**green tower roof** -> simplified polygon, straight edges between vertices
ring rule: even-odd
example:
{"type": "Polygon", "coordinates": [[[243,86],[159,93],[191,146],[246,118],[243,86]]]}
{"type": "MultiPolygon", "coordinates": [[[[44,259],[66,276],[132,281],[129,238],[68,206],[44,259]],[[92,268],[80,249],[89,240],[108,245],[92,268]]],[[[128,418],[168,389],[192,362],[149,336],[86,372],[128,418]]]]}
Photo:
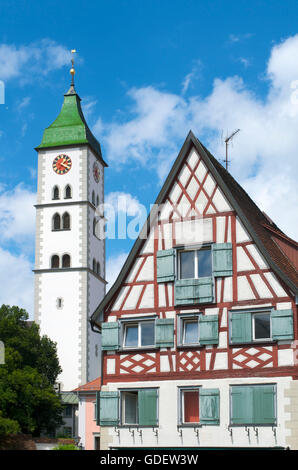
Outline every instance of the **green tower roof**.
{"type": "Polygon", "coordinates": [[[64,96],[64,101],[60,113],[56,119],[44,132],[41,144],[37,148],[37,150],[46,148],[67,146],[71,146],[81,144],[88,144],[101,160],[105,166],[107,166],[102,157],[100,144],[96,138],[93,135],[86,122],[82,111],[80,102],[81,100],[75,90],[73,85],[71,85],[70,89],[64,96]]]}

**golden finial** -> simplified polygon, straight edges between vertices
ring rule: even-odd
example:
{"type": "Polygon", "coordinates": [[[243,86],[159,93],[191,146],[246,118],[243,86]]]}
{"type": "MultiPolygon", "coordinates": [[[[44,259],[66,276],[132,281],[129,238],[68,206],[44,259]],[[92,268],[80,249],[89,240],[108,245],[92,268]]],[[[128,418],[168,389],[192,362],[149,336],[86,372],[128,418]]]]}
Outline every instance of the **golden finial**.
{"type": "Polygon", "coordinates": [[[71,57],[72,68],[70,69],[70,73],[72,76],[72,80],[71,84],[73,87],[74,83],[74,77],[75,73],[74,64],[74,55],[72,54],[76,53],[76,50],[74,49],[71,50],[72,58],[71,57]]]}

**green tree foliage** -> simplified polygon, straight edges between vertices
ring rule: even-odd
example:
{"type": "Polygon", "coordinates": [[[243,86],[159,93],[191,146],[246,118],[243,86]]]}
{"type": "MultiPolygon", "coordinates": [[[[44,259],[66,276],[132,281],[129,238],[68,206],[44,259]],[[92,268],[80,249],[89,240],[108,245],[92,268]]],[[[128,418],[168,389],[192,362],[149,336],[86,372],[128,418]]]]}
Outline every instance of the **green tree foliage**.
{"type": "Polygon", "coordinates": [[[5,419],[2,415],[2,413],[0,410],[0,437],[5,435],[18,433],[20,431],[20,427],[17,421],[6,418],[5,419]]]}
{"type": "Polygon", "coordinates": [[[40,336],[38,325],[32,322],[28,322],[28,315],[26,311],[14,306],[1,305],[0,310],[0,340],[5,344],[5,364],[0,364],[0,430],[4,434],[6,428],[10,433],[19,431],[39,435],[41,431],[51,433],[62,421],[61,415],[62,411],[60,400],[54,389],[55,380],[61,371],[58,359],[56,345],[46,336],[40,336]]]}

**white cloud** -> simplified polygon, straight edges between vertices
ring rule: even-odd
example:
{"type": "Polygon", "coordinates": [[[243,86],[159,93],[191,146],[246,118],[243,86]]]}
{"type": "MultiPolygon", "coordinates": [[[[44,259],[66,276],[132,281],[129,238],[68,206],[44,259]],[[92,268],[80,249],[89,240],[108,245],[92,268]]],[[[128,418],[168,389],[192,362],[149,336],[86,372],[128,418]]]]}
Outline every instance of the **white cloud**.
{"type": "Polygon", "coordinates": [[[71,53],[67,49],[67,48],[50,39],[42,39],[42,40],[26,45],[22,45],[18,47],[13,44],[0,44],[0,79],[7,81],[11,79],[20,78],[22,82],[31,81],[38,76],[43,76],[53,70],[58,69],[70,63],[71,53]]]}
{"type": "Polygon", "coordinates": [[[128,254],[129,253],[122,252],[120,253],[115,255],[108,258],[106,263],[107,267],[106,272],[106,279],[108,283],[107,287],[107,291],[111,288],[115,281],[127,258],[128,254]]]}
{"type": "Polygon", "coordinates": [[[196,61],[195,61],[192,69],[190,73],[186,75],[186,76],[183,81],[182,86],[182,95],[184,95],[188,90],[194,80],[198,78],[200,69],[201,69],[202,65],[200,61],[198,60],[196,61]]]}
{"type": "Polygon", "coordinates": [[[6,191],[3,186],[0,189],[0,224],[1,228],[0,235],[0,241],[4,242],[13,241],[18,244],[23,245],[26,239],[29,243],[33,241],[35,229],[35,212],[34,205],[36,201],[36,194],[25,188],[20,184],[13,189],[6,191]]]}
{"type": "Polygon", "coordinates": [[[136,198],[129,193],[119,192],[110,192],[105,198],[105,205],[109,205],[110,207],[114,209],[115,213],[116,214],[120,212],[124,212],[129,216],[136,216],[140,215],[143,211],[143,207],[137,198],[136,198]]]}
{"type": "Polygon", "coordinates": [[[250,66],[251,66],[251,60],[247,58],[243,57],[241,57],[238,59],[241,64],[246,68],[250,66]]]}
{"type": "Polygon", "coordinates": [[[27,310],[30,316],[30,319],[33,319],[33,303],[34,295],[33,276],[32,271],[33,267],[28,259],[22,255],[14,255],[8,251],[4,250],[0,247],[0,266],[1,304],[15,305],[27,310]]]}
{"type": "Polygon", "coordinates": [[[134,160],[155,168],[160,178],[164,179],[190,128],[207,145],[216,157],[220,159],[224,157],[225,150],[220,138],[221,133],[241,129],[230,148],[230,154],[232,159],[231,172],[260,206],[289,236],[298,237],[298,224],[292,218],[298,204],[296,187],[298,130],[298,106],[297,99],[293,99],[293,84],[298,78],[298,62],[294,60],[298,53],[298,34],[273,47],[262,79],[268,82],[268,93],[262,100],[253,93],[240,76],[227,77],[225,80],[215,79],[211,93],[207,97],[190,96],[187,100],[184,96],[161,91],[149,86],[130,90],[129,95],[133,102],[130,117],[123,122],[101,125],[102,139],[106,147],[108,159],[114,164],[123,164],[134,160]]]}
{"type": "Polygon", "coordinates": [[[31,97],[27,97],[29,96],[25,97],[16,104],[17,109],[19,112],[21,111],[29,105],[31,101],[31,97]]]}

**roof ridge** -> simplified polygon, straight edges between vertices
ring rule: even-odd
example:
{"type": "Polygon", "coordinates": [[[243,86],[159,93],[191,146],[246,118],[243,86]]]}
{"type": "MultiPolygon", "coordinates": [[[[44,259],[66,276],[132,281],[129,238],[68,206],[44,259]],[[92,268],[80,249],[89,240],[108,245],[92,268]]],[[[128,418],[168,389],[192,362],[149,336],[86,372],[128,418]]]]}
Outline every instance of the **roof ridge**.
{"type": "MultiPolygon", "coordinates": [[[[157,214],[156,208],[165,198],[191,147],[193,145],[228,200],[264,258],[273,271],[295,292],[297,291],[297,273],[288,262],[288,258],[279,250],[272,250],[272,240],[267,239],[264,234],[268,232],[263,225],[265,221],[265,216],[256,204],[248,194],[233,177],[204,146],[194,134],[190,131],[187,136],[175,161],[161,189],[153,206],[157,214]]],[[[96,321],[108,304],[118,292],[125,277],[146,238],[145,236],[150,228],[150,223],[155,222],[156,213],[152,215],[151,211],[136,240],[116,280],[104,298],[100,303],[92,315],[90,321],[92,325],[96,324],[96,321]]]]}

